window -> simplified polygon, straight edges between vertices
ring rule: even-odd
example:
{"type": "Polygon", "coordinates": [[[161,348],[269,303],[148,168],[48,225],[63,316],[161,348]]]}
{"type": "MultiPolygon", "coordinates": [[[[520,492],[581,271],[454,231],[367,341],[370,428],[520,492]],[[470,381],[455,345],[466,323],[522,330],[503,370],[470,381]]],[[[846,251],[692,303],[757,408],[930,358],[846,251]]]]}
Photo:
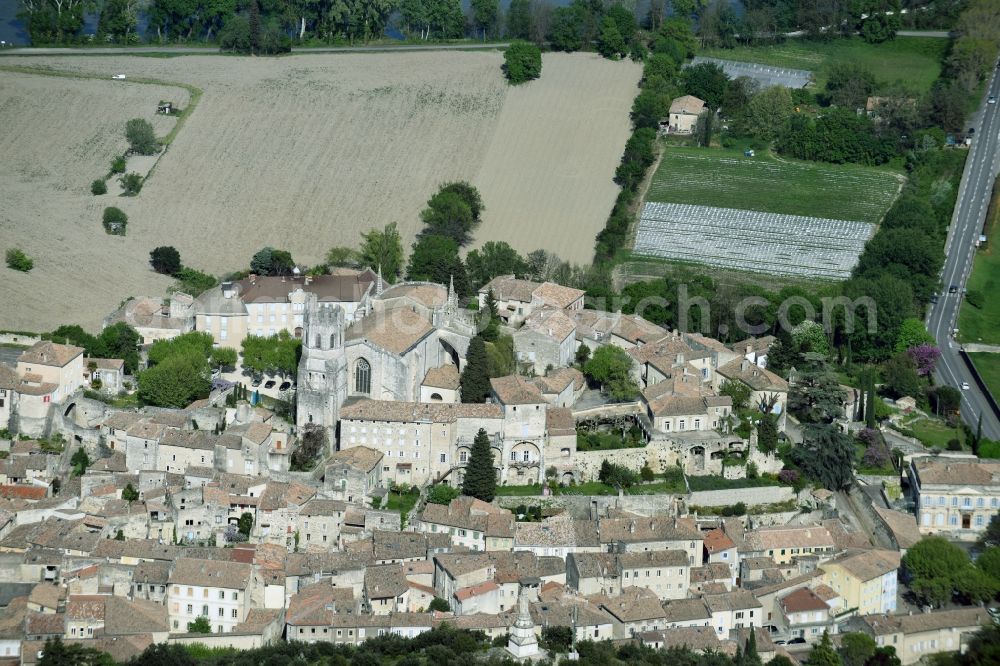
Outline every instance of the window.
{"type": "Polygon", "coordinates": [[[517,455],[515,451],[511,451],[510,456],[510,460],[516,462],[517,460],[517,455]]]}
{"type": "Polygon", "coordinates": [[[944,506],[945,504],[945,500],[946,498],[942,496],[943,497],[938,497],[938,505],[940,506],[944,506]]]}
{"type": "Polygon", "coordinates": [[[208,605],[203,605],[201,611],[201,615],[207,617],[209,614],[209,609],[208,605]]]}
{"type": "Polygon", "coordinates": [[[975,519],[975,525],[978,527],[982,527],[984,524],[984,518],[982,515],[978,515],[975,519]]]}
{"type": "Polygon", "coordinates": [[[530,460],[530,451],[524,451],[523,454],[523,461],[525,462],[529,462],[530,460]]]}
{"type": "Polygon", "coordinates": [[[686,426],[686,423],[684,419],[680,419],[679,422],[678,428],[680,431],[684,431],[686,426]]]}
{"type": "Polygon", "coordinates": [[[446,463],[447,461],[447,454],[443,453],[441,453],[440,456],[440,462],[442,463],[446,463]]]}
{"type": "Polygon", "coordinates": [[[232,600],[234,601],[238,600],[238,593],[234,591],[232,594],[232,600]]]}
{"type": "Polygon", "coordinates": [[[460,454],[460,462],[462,463],[466,463],[467,461],[467,452],[465,451],[461,451],[460,454]]]}
{"type": "Polygon", "coordinates": [[[225,617],[224,616],[224,610],[223,608],[219,608],[218,611],[218,616],[221,618],[225,617]]]}
{"type": "Polygon", "coordinates": [[[362,358],[357,363],[355,370],[355,392],[367,394],[371,392],[371,368],[369,363],[366,359],[362,358]]]}
{"type": "Polygon", "coordinates": [[[976,504],[977,508],[983,508],[985,504],[984,498],[980,497],[981,498],[977,498],[977,500],[976,504]]]}
{"type": "Polygon", "coordinates": [[[237,619],[238,617],[238,609],[232,609],[231,616],[232,614],[232,618],[237,619]]]}

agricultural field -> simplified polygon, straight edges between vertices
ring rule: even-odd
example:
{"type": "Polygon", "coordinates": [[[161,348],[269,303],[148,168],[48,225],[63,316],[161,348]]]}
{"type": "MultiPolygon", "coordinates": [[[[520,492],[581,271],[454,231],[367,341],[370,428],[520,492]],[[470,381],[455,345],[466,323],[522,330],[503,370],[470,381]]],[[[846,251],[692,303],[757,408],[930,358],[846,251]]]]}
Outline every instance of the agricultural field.
{"type": "Polygon", "coordinates": [[[778,158],[763,154],[747,159],[740,150],[667,147],[646,194],[646,201],[732,208],[791,215],[877,223],[888,209],[901,185],[901,178],[891,171],[850,165],[835,165],[778,158]]]}
{"type": "Polygon", "coordinates": [[[633,254],[776,275],[836,279],[847,278],[862,249],[902,185],[899,175],[887,170],[794,161],[764,155],[750,158],[735,150],[667,147],[649,186],[636,233],[633,254]]]}
{"type": "MultiPolygon", "coordinates": [[[[186,265],[215,274],[244,269],[253,253],[265,244],[288,249],[299,263],[318,264],[332,245],[356,245],[363,231],[397,221],[408,245],[419,229],[418,212],[442,181],[465,179],[480,187],[486,208],[476,242],[504,238],[525,252],[542,247],[572,261],[587,262],[618,190],[611,180],[629,132],[628,113],[642,68],[632,62],[612,62],[591,54],[545,54],[542,79],[511,89],[502,78],[500,52],[412,52],[251,58],[196,56],[173,58],[7,58],[4,64],[78,72],[101,79],[56,78],[0,71],[0,198],[5,202],[0,218],[5,244],[21,246],[37,262],[31,274],[15,274],[3,267],[6,290],[0,297],[0,329],[48,330],[65,322],[94,327],[128,295],[162,294],[170,281],[150,272],[147,253],[158,245],[175,245],[186,265]],[[135,76],[201,88],[202,96],[136,198],[91,197],[88,183],[105,174],[112,155],[124,151],[123,123],[136,115],[153,119],[158,99],[187,103],[185,89],[136,85],[135,76]],[[106,237],[98,221],[105,205],[117,205],[130,216],[126,237],[106,237]],[[103,80],[120,71],[131,77],[125,83],[103,80]]],[[[171,127],[157,125],[157,134],[166,135],[171,127]]]]}
{"type": "Polygon", "coordinates": [[[942,57],[947,48],[948,40],[943,38],[899,37],[891,41],[876,45],[869,44],[858,38],[833,40],[827,43],[792,39],[782,44],[772,46],[701,49],[698,55],[724,59],[759,63],[773,66],[814,71],[816,86],[821,89],[825,85],[829,70],[833,63],[849,63],[862,65],[872,71],[878,81],[885,83],[901,82],[904,86],[918,93],[927,91],[940,74],[942,57]]]}

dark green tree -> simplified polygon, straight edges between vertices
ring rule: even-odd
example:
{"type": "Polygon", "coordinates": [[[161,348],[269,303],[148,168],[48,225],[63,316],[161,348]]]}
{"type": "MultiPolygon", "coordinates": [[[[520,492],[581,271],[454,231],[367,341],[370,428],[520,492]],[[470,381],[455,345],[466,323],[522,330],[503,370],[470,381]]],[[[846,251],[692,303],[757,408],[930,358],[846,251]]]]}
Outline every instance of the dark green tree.
{"type": "Polygon", "coordinates": [[[789,395],[788,402],[789,410],[803,422],[819,424],[830,423],[843,415],[843,403],[845,397],[836,376],[823,364],[815,369],[801,372],[789,395]]]}
{"type": "Polygon", "coordinates": [[[484,403],[490,393],[490,362],[485,343],[482,337],[476,336],[470,342],[466,357],[466,364],[460,375],[461,398],[463,403],[484,403]]]}
{"type": "Polygon", "coordinates": [[[452,611],[450,605],[446,600],[439,597],[434,597],[430,603],[427,610],[429,611],[448,612],[452,611]]]}
{"type": "Polygon", "coordinates": [[[57,636],[51,639],[46,639],[41,656],[36,663],[39,666],[114,666],[115,662],[109,654],[76,643],[72,644],[64,644],[61,637],[57,636]]]}
{"type": "Polygon", "coordinates": [[[252,514],[248,512],[243,512],[239,518],[237,524],[239,532],[244,536],[249,538],[254,523],[254,519],[252,514]]]}
{"type": "Polygon", "coordinates": [[[82,476],[86,473],[87,469],[91,464],[91,461],[85,449],[81,446],[75,451],[70,460],[73,469],[72,470],[74,476],[82,476]]]}
{"type": "Polygon", "coordinates": [[[154,270],[158,273],[172,276],[179,272],[182,266],[179,252],[173,246],[159,246],[150,252],[150,263],[154,270]]]}
{"type": "Polygon", "coordinates": [[[208,618],[205,616],[200,616],[193,621],[187,624],[187,629],[188,633],[193,633],[208,634],[212,633],[211,627],[208,618]]]}
{"type": "Polygon", "coordinates": [[[600,31],[597,44],[597,50],[604,57],[616,60],[627,53],[627,47],[625,39],[620,32],[617,24],[611,16],[607,16],[601,21],[600,31]]]}
{"type": "Polygon", "coordinates": [[[499,19],[500,9],[498,0],[471,0],[470,6],[472,11],[474,27],[480,31],[483,40],[485,41],[488,35],[493,35],[499,19]]]}
{"type": "Polygon", "coordinates": [[[777,425],[777,417],[772,414],[762,415],[762,417],[757,427],[758,440],[757,445],[762,453],[769,454],[776,450],[779,442],[779,431],[777,425]]]}
{"type": "Polygon", "coordinates": [[[867,634],[859,632],[850,632],[842,635],[840,645],[838,652],[841,658],[843,666],[865,666],[867,661],[874,655],[876,644],[874,640],[867,634]]]}
{"type": "Polygon", "coordinates": [[[362,264],[374,270],[381,269],[383,279],[391,283],[395,282],[401,274],[403,267],[403,249],[401,237],[396,223],[390,223],[381,230],[373,229],[362,234],[362,243],[359,251],[362,264]]]}
{"type": "Polygon", "coordinates": [[[135,489],[131,483],[127,483],[126,487],[122,491],[121,499],[127,502],[131,503],[138,500],[140,496],[138,491],[135,489]]]}
{"type": "Polygon", "coordinates": [[[470,281],[473,287],[481,287],[497,276],[506,275],[524,276],[528,271],[528,267],[523,257],[505,241],[488,241],[481,248],[470,250],[466,257],[466,266],[470,281]]]}
{"type": "Polygon", "coordinates": [[[506,28],[507,38],[514,39],[528,40],[532,39],[534,30],[534,23],[531,11],[529,0],[511,0],[506,19],[506,28]]]}
{"type": "Polygon", "coordinates": [[[709,110],[714,111],[720,107],[729,81],[728,77],[720,66],[713,63],[702,63],[684,69],[681,74],[681,85],[685,93],[699,98],[705,101],[709,110]]]}
{"type": "Polygon", "coordinates": [[[447,505],[460,494],[456,488],[443,484],[437,484],[432,486],[428,489],[426,497],[428,503],[447,505]]]}
{"type": "Polygon", "coordinates": [[[808,666],[841,666],[841,660],[833,646],[828,631],[824,630],[823,636],[820,642],[814,646],[805,663],[808,666]]]}
{"type": "Polygon", "coordinates": [[[623,401],[633,399],[638,393],[638,386],[631,374],[633,359],[622,349],[612,345],[606,345],[597,349],[584,367],[584,373],[593,382],[601,387],[602,391],[608,395],[612,400],[623,401]]]}
{"type": "Polygon", "coordinates": [[[541,52],[538,46],[528,42],[518,41],[510,44],[504,52],[504,61],[503,70],[509,82],[515,85],[539,78],[542,68],[541,52]]]}
{"type": "Polygon", "coordinates": [[[853,439],[834,424],[814,424],[806,427],[803,436],[803,443],[792,450],[792,457],[795,462],[806,475],[814,479],[831,491],[843,490],[849,486],[853,479],[853,468],[855,451],[853,439]]]}
{"type": "Polygon", "coordinates": [[[883,371],[885,386],[891,397],[898,398],[906,396],[919,397],[923,392],[924,383],[919,377],[915,363],[909,355],[904,353],[893,356],[885,365],[883,371]]]}
{"type": "Polygon", "coordinates": [[[160,151],[160,145],[155,136],[154,130],[152,126],[147,120],[139,118],[130,119],[126,124],[126,137],[130,145],[130,150],[135,153],[142,155],[152,155],[160,151]]]}
{"type": "Polygon", "coordinates": [[[485,429],[480,428],[474,439],[465,471],[462,491],[463,495],[474,497],[486,502],[492,502],[496,492],[496,475],[494,465],[494,459],[489,437],[485,429]]]}
{"type": "Polygon", "coordinates": [[[459,255],[459,247],[453,238],[437,235],[422,235],[414,245],[407,268],[408,280],[433,282],[446,285],[454,281],[456,292],[461,296],[467,295],[469,291],[464,263],[459,255]]]}

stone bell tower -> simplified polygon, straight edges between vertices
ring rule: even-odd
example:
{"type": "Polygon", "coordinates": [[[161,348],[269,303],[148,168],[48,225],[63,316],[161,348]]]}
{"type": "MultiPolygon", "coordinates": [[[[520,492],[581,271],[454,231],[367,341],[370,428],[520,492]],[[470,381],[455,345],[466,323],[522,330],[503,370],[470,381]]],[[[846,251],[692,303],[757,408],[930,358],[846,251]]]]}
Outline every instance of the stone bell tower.
{"type": "Polygon", "coordinates": [[[344,310],[338,305],[318,303],[315,295],[310,293],[305,303],[303,327],[303,344],[298,373],[296,424],[300,429],[312,424],[327,428],[328,440],[332,445],[335,441],[335,429],[339,416],[339,408],[347,398],[347,362],[344,350],[344,341],[346,329],[346,318],[344,310]]]}

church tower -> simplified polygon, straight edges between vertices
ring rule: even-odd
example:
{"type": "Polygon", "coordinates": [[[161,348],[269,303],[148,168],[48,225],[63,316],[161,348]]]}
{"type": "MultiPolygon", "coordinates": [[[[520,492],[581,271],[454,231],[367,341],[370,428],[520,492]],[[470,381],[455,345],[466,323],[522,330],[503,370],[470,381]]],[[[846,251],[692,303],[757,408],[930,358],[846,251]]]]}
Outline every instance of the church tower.
{"type": "Polygon", "coordinates": [[[341,306],[326,303],[320,304],[314,294],[310,294],[305,301],[302,354],[299,365],[298,378],[296,424],[300,429],[312,424],[327,428],[328,440],[333,447],[335,440],[335,429],[339,416],[339,408],[347,398],[347,362],[344,350],[346,327],[346,316],[341,306]]]}

